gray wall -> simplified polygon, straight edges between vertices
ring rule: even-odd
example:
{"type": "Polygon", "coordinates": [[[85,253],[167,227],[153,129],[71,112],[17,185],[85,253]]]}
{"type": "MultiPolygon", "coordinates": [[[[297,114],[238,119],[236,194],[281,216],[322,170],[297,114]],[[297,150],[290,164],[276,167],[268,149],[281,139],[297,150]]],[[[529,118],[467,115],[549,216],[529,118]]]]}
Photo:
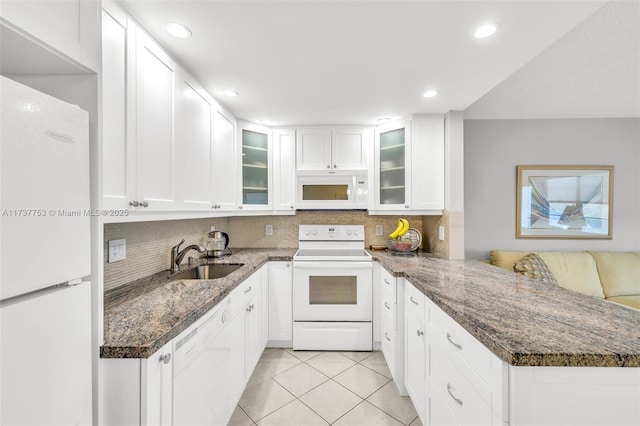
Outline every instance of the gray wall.
{"type": "Polygon", "coordinates": [[[465,255],[467,259],[487,259],[490,249],[519,250],[597,250],[636,251],[640,249],[640,118],[623,119],[555,119],[533,120],[464,120],[465,192],[465,255]],[[555,164],[596,165],[614,165],[613,214],[613,240],[528,240],[515,238],[516,195],[516,165],[551,165],[555,164]]]}

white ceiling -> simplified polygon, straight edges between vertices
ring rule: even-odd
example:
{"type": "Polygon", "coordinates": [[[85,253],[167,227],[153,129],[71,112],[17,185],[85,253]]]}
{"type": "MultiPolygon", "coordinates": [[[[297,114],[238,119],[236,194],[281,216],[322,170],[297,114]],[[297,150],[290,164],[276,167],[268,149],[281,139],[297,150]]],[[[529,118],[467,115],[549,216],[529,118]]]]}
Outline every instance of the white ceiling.
{"type": "Polygon", "coordinates": [[[464,119],[568,118],[640,117],[640,1],[619,1],[608,3],[590,17],[465,110],[464,119]]]}
{"type": "MultiPolygon", "coordinates": [[[[374,124],[379,117],[399,117],[421,113],[441,114],[449,110],[464,110],[534,58],[600,8],[605,1],[306,1],[121,0],[121,4],[157,39],[228,109],[237,117],[253,121],[269,118],[277,125],[317,124],[374,124]],[[164,24],[170,21],[183,23],[191,29],[194,37],[184,40],[174,39],[164,32],[164,24]],[[479,41],[471,36],[476,27],[485,22],[498,22],[501,30],[493,37],[479,41]],[[232,87],[241,93],[238,98],[224,98],[220,91],[232,87]],[[439,96],[429,99],[423,98],[421,93],[430,88],[438,90],[439,96]]],[[[484,107],[474,106],[479,116],[484,107]]],[[[591,41],[585,35],[578,42],[591,41]]]]}

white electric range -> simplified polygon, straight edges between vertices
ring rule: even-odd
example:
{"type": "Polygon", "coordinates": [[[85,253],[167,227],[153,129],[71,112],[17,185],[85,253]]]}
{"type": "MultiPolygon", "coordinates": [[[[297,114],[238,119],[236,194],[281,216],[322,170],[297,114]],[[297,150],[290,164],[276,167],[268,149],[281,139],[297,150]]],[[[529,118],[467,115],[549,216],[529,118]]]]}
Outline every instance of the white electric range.
{"type": "Polygon", "coordinates": [[[372,351],[372,256],[364,250],[364,225],[299,225],[299,249],[293,257],[293,350],[333,350],[372,351]]]}

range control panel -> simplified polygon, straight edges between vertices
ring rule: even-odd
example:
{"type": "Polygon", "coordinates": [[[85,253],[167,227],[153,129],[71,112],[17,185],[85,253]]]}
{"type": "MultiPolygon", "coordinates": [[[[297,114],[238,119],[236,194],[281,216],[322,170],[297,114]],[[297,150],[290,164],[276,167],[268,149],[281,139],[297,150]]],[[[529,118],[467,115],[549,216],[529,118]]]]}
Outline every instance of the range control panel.
{"type": "Polygon", "coordinates": [[[299,227],[299,241],[364,241],[364,225],[301,225],[299,227]]]}

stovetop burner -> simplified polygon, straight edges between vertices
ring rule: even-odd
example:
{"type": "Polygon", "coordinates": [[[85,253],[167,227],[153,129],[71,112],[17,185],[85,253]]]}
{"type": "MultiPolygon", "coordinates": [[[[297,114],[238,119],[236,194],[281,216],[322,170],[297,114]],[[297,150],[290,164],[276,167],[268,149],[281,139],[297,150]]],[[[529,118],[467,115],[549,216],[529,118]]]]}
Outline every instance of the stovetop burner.
{"type": "Polygon", "coordinates": [[[293,257],[293,261],[370,261],[372,258],[370,254],[364,250],[364,225],[299,225],[299,249],[293,257]]]}

